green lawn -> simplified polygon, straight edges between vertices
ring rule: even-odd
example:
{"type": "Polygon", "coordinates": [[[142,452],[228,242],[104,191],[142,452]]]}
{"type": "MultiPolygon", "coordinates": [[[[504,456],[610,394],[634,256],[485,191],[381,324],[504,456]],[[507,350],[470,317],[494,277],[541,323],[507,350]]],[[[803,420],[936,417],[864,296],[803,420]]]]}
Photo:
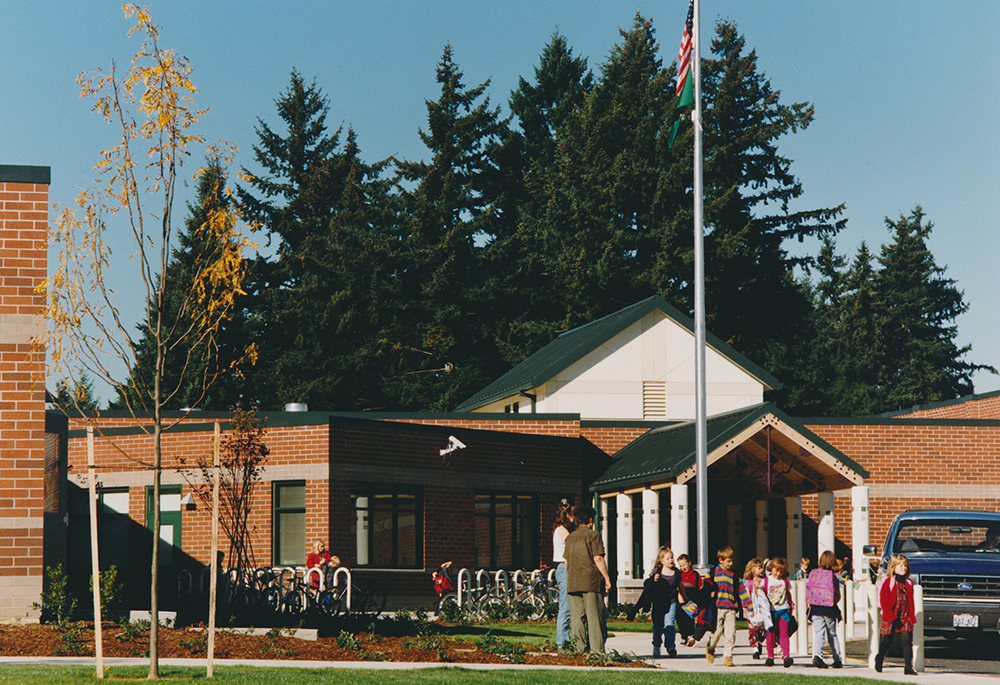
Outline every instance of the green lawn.
{"type": "MultiPolygon", "coordinates": [[[[664,685],[665,673],[649,670],[609,671],[511,670],[480,671],[457,668],[414,669],[410,670],[259,668],[243,667],[216,667],[214,681],[206,680],[204,669],[161,667],[161,677],[165,683],[216,682],[228,685],[313,685],[319,683],[341,683],[357,685],[522,685],[527,681],[535,685],[563,685],[570,679],[574,685],[664,685]]],[[[94,678],[94,668],[79,666],[54,667],[48,666],[0,666],[0,681],[28,685],[55,685],[84,683],[147,682],[148,666],[106,668],[104,682],[94,678]]],[[[802,674],[785,674],[769,672],[758,674],[720,674],[688,673],[669,675],[669,680],[689,685],[795,685],[802,682],[802,674]]],[[[872,681],[865,678],[810,676],[809,685],[869,685],[872,681]]]]}

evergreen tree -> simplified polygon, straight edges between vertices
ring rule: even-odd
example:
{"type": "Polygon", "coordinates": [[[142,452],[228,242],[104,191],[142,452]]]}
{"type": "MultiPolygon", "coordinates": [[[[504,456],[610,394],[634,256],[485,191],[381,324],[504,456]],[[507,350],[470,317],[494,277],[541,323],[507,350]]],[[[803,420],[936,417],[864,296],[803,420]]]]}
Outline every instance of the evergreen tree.
{"type": "Polygon", "coordinates": [[[836,358],[842,381],[832,387],[839,390],[830,408],[830,414],[837,416],[864,417],[880,411],[885,388],[881,383],[881,372],[886,351],[882,333],[883,323],[876,307],[875,278],[872,254],[863,240],[846,276],[845,290],[840,306],[839,337],[844,343],[836,358]]]}
{"type": "Polygon", "coordinates": [[[547,271],[551,260],[546,252],[545,237],[551,178],[555,163],[558,136],[594,85],[585,58],[575,56],[563,35],[555,33],[541,54],[531,82],[521,78],[517,89],[510,94],[509,106],[518,123],[490,152],[499,173],[488,178],[496,178],[499,185],[491,194],[497,199],[490,224],[490,240],[483,253],[488,275],[484,299],[491,302],[492,321],[487,322],[486,338],[494,340],[503,363],[492,375],[498,375],[536,351],[554,337],[553,327],[542,318],[559,318],[558,299],[552,291],[547,271]]]}
{"type": "Polygon", "coordinates": [[[239,193],[248,213],[277,243],[277,259],[258,263],[256,284],[248,301],[249,318],[254,322],[254,335],[261,340],[261,370],[250,383],[250,394],[266,408],[279,407],[288,401],[312,402],[315,406],[333,410],[382,406],[375,354],[381,346],[379,319],[393,303],[392,263],[396,231],[389,183],[381,178],[388,162],[363,163],[353,130],[348,130],[341,144],[342,130],[327,134],[326,119],[330,105],[315,83],[307,86],[298,72],[292,71],[289,89],[276,100],[278,115],[287,128],[282,135],[260,120],[254,158],[266,172],[260,176],[245,172],[251,186],[239,193]]]}
{"type": "Polygon", "coordinates": [[[467,89],[450,45],[446,45],[435,75],[441,91],[438,100],[427,102],[427,128],[418,133],[430,152],[430,161],[402,161],[398,162],[399,190],[403,204],[405,266],[398,271],[401,297],[394,326],[389,330],[394,355],[385,387],[396,407],[412,409],[447,409],[490,380],[497,363],[489,361],[495,346],[483,342],[482,319],[490,315],[478,305],[485,281],[478,241],[489,235],[491,215],[497,204],[489,192],[488,178],[498,173],[488,150],[505,136],[507,125],[485,95],[489,82],[467,89]]]}
{"type": "MultiPolygon", "coordinates": [[[[137,346],[136,363],[131,373],[136,382],[123,388],[131,397],[133,405],[141,406],[144,394],[152,387],[156,361],[156,345],[151,332],[158,301],[162,302],[163,321],[170,321],[174,330],[166,332],[174,341],[164,353],[162,380],[173,392],[163,397],[163,408],[175,410],[186,407],[225,409],[239,402],[242,382],[236,365],[247,355],[247,340],[242,331],[239,303],[234,306],[234,317],[223,323],[219,331],[212,338],[193,338],[185,334],[185,329],[193,329],[196,323],[187,309],[190,303],[190,288],[198,272],[220,247],[214,243],[212,231],[207,230],[211,214],[230,205],[231,199],[225,194],[226,172],[218,161],[210,159],[198,178],[196,201],[187,205],[188,215],[167,266],[162,297],[155,298],[148,304],[149,320],[137,327],[142,334],[137,346]]],[[[124,409],[128,406],[121,387],[116,398],[108,404],[110,409],[124,409]]]]}
{"type": "Polygon", "coordinates": [[[991,367],[966,362],[963,358],[971,349],[970,344],[959,348],[955,341],[957,334],[956,318],[969,309],[954,280],[944,277],[945,269],[937,265],[926,243],[933,226],[925,217],[923,210],[918,206],[907,216],[902,215],[895,221],[885,219],[893,241],[883,246],[879,259],[881,267],[876,280],[877,306],[883,313],[883,334],[886,353],[879,384],[884,388],[883,411],[955,398],[973,392],[972,373],[979,370],[996,371],[991,367]]]}
{"type": "MultiPolygon", "coordinates": [[[[722,21],[717,26],[711,52],[717,57],[704,65],[706,275],[707,327],[783,380],[788,389],[803,385],[809,374],[800,361],[809,357],[811,306],[792,274],[795,267],[809,265],[811,258],[790,256],[783,246],[786,240],[833,235],[843,227],[843,221],[837,219],[844,207],[790,212],[789,203],[802,195],[802,185],[791,171],[791,160],[781,155],[776,144],[784,135],[806,129],[814,117],[814,107],[807,103],[784,104],[758,66],[756,51],[745,51],[745,41],[733,23],[722,21]]],[[[691,143],[689,127],[680,139],[683,150],[691,143]]]]}

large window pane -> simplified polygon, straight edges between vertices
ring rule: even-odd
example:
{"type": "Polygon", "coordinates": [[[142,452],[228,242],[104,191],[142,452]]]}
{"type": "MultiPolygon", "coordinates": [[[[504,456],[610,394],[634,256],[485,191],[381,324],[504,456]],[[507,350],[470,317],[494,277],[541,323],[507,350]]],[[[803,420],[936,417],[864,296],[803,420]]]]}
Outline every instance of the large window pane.
{"type": "Polygon", "coordinates": [[[495,493],[477,493],[475,511],[477,566],[493,568],[536,568],[538,564],[538,541],[539,513],[536,495],[495,493]]]}
{"type": "Polygon", "coordinates": [[[356,538],[358,566],[373,566],[389,568],[418,568],[422,566],[422,506],[421,491],[418,486],[387,484],[355,483],[351,487],[352,507],[356,513],[352,520],[352,529],[356,538]]]}
{"type": "Polygon", "coordinates": [[[305,504],[305,482],[275,482],[273,488],[273,506],[274,510],[273,525],[273,557],[275,565],[288,566],[304,565],[306,553],[305,526],[306,513],[305,504]]]}

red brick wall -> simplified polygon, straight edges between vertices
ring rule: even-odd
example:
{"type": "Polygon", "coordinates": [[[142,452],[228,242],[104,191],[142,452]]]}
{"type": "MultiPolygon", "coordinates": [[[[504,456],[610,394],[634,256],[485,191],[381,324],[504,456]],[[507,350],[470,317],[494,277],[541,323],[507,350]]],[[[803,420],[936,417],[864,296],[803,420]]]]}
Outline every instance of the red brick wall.
{"type": "MultiPolygon", "coordinates": [[[[822,424],[806,426],[869,471],[870,515],[870,540],[881,547],[892,519],[900,512],[914,508],[946,508],[1000,510],[1000,472],[997,468],[997,455],[1000,450],[1000,425],[944,425],[940,422],[902,419],[878,424],[822,424]]],[[[835,501],[835,530],[837,538],[847,544],[851,544],[850,490],[838,491],[835,501]]],[[[815,520],[817,513],[815,496],[803,498],[803,513],[815,520]]]]}
{"type": "MultiPolygon", "coordinates": [[[[271,427],[265,430],[264,440],[270,450],[262,482],[257,486],[250,521],[255,556],[259,566],[271,565],[271,481],[276,480],[306,480],[306,543],[328,535],[329,515],[327,425],[320,425],[271,427]]],[[[133,520],[145,525],[145,487],[152,484],[152,473],[139,462],[150,463],[152,455],[152,437],[142,434],[95,436],[95,460],[100,487],[130,487],[130,515],[133,520]]],[[[197,463],[200,458],[211,464],[214,435],[212,424],[200,424],[201,430],[165,433],[162,440],[163,485],[181,485],[183,495],[191,491],[189,480],[200,479],[197,463]]],[[[209,563],[211,546],[211,506],[198,500],[197,510],[182,512],[182,543],[184,552],[203,564],[209,563]]],[[[79,431],[70,435],[68,460],[70,477],[87,473],[86,439],[79,431]]],[[[219,550],[227,553],[229,542],[220,526],[219,550]]],[[[120,427],[126,421],[116,417],[100,420],[120,427]]],[[[228,432],[223,430],[223,443],[228,432]]],[[[306,549],[301,557],[304,564],[306,549]]]]}
{"type": "Polygon", "coordinates": [[[44,494],[45,487],[44,355],[32,355],[31,336],[41,332],[36,326],[44,301],[44,295],[34,292],[47,273],[48,169],[37,167],[0,167],[0,494],[0,620],[38,620],[31,604],[38,601],[42,586],[44,494]],[[45,182],[33,182],[43,177],[45,182]]]}
{"type": "Polygon", "coordinates": [[[924,418],[931,419],[938,418],[967,419],[1000,419],[1000,394],[982,397],[971,396],[963,401],[958,401],[937,406],[918,409],[904,414],[898,414],[895,418],[924,418]]]}

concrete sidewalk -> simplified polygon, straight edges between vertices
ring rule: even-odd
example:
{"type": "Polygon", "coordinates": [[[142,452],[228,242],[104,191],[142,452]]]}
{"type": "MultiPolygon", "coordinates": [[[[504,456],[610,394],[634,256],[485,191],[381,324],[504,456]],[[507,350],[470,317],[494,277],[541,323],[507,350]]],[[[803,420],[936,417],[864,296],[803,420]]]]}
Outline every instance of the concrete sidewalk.
{"type": "MultiPolygon", "coordinates": [[[[847,657],[842,669],[817,669],[811,665],[811,657],[796,657],[796,664],[786,670],[779,660],[775,667],[765,667],[763,659],[753,661],[746,631],[738,631],[734,659],[736,666],[731,668],[724,667],[720,649],[713,665],[707,662],[703,643],[690,648],[679,646],[677,657],[652,659],[651,634],[643,632],[620,632],[609,637],[606,647],[623,653],[632,653],[662,671],[714,673],[722,674],[743,673],[754,674],[789,673],[804,676],[856,677],[885,682],[920,682],[937,685],[984,685],[987,678],[995,681],[995,676],[944,672],[928,670],[917,676],[905,676],[897,660],[888,660],[885,672],[878,674],[861,659],[847,657]]],[[[506,664],[466,664],[378,662],[360,661],[339,662],[272,660],[235,660],[215,659],[216,667],[239,666],[277,667],[316,669],[402,670],[432,668],[460,668],[472,670],[553,670],[596,670],[592,667],[543,666],[522,666],[506,664]]],[[[0,657],[0,665],[19,664],[64,666],[72,664],[94,666],[95,659],[87,657],[0,657]]],[[[205,668],[206,659],[184,659],[160,658],[160,666],[181,666],[205,668]]],[[[104,660],[106,667],[148,665],[148,658],[109,658],[104,660]]]]}
{"type": "MultiPolygon", "coordinates": [[[[841,669],[819,669],[812,666],[812,658],[804,656],[795,657],[795,664],[786,670],[781,664],[781,659],[776,657],[776,666],[766,667],[763,659],[753,660],[747,632],[737,630],[737,640],[733,658],[736,665],[732,667],[724,667],[721,646],[717,649],[714,665],[708,662],[705,655],[704,641],[690,648],[679,646],[677,657],[652,659],[651,633],[633,633],[619,632],[608,638],[607,648],[621,652],[632,653],[665,671],[728,673],[790,673],[807,676],[857,677],[889,682],[923,682],[938,685],[983,685],[987,678],[993,680],[995,676],[976,674],[964,674],[927,670],[917,676],[908,676],[903,674],[900,660],[888,658],[883,673],[878,673],[864,660],[847,656],[841,669]]],[[[824,660],[829,665],[832,660],[828,657],[824,660]]],[[[780,649],[776,649],[776,654],[780,654],[780,649]]]]}

